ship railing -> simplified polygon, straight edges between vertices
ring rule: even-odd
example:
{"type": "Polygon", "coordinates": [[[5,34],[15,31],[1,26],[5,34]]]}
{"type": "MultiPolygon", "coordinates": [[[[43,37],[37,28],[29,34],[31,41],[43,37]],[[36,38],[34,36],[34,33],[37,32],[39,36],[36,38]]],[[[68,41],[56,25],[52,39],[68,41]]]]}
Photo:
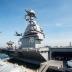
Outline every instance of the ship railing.
{"type": "Polygon", "coordinates": [[[34,51],[38,52],[40,50],[36,48],[23,48],[18,50],[19,51],[34,51]]]}
{"type": "Polygon", "coordinates": [[[26,48],[18,49],[18,51],[33,51],[43,53],[44,52],[48,52],[49,50],[49,48],[44,47],[40,48],[42,47],[38,48],[26,48]]]}

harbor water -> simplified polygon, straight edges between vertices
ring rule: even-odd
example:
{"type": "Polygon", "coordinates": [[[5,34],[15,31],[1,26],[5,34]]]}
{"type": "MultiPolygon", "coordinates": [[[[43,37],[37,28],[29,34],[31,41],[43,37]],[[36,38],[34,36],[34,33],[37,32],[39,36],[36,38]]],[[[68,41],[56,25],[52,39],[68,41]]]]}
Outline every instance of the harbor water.
{"type": "Polygon", "coordinates": [[[26,67],[22,65],[20,65],[16,63],[12,63],[7,61],[9,58],[9,56],[4,54],[1,54],[0,52],[0,72],[35,72],[35,71],[26,67]]]}

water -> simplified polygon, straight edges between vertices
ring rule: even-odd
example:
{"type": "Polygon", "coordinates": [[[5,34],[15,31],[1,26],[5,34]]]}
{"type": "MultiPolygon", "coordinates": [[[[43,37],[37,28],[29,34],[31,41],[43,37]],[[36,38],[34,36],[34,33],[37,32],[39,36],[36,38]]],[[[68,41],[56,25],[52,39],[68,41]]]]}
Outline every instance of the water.
{"type": "Polygon", "coordinates": [[[29,68],[28,68],[22,64],[24,63],[22,62],[14,59],[10,59],[8,55],[4,54],[1,54],[0,52],[0,72],[37,72],[29,68]]]}
{"type": "Polygon", "coordinates": [[[5,60],[9,59],[9,56],[5,54],[0,53],[0,60],[5,60]]]}

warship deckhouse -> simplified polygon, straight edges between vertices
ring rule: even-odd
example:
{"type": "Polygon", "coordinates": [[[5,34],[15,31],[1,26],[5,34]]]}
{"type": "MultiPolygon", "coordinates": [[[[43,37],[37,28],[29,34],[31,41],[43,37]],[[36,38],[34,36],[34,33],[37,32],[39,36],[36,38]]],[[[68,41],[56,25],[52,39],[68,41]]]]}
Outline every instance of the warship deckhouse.
{"type": "Polygon", "coordinates": [[[20,40],[21,42],[21,46],[19,47],[24,48],[38,48],[42,45],[40,45],[44,37],[44,35],[43,31],[39,25],[37,25],[36,16],[35,11],[31,9],[30,10],[26,10],[27,15],[26,13],[25,18],[28,23],[28,25],[24,33],[24,34],[20,40]]]}
{"type": "Polygon", "coordinates": [[[25,18],[28,23],[27,27],[21,39],[20,40],[21,44],[18,50],[20,52],[22,53],[20,54],[24,54],[23,55],[22,59],[27,61],[32,62],[39,63],[47,60],[48,58],[48,48],[46,48],[42,47],[42,42],[44,38],[44,34],[42,29],[37,23],[36,18],[36,14],[34,10],[30,9],[31,10],[26,10],[26,13],[25,18]],[[46,52],[43,52],[44,51],[46,52]]]}

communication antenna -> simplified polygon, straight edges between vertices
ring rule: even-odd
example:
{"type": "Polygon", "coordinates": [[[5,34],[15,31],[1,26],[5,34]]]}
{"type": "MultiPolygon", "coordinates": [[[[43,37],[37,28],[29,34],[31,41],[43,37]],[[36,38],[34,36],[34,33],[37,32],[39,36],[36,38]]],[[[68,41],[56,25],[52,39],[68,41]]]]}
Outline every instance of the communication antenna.
{"type": "Polygon", "coordinates": [[[34,19],[36,18],[36,14],[34,10],[30,9],[29,10],[25,10],[27,14],[25,16],[26,21],[27,21],[30,23],[28,24],[32,24],[34,19]]]}

